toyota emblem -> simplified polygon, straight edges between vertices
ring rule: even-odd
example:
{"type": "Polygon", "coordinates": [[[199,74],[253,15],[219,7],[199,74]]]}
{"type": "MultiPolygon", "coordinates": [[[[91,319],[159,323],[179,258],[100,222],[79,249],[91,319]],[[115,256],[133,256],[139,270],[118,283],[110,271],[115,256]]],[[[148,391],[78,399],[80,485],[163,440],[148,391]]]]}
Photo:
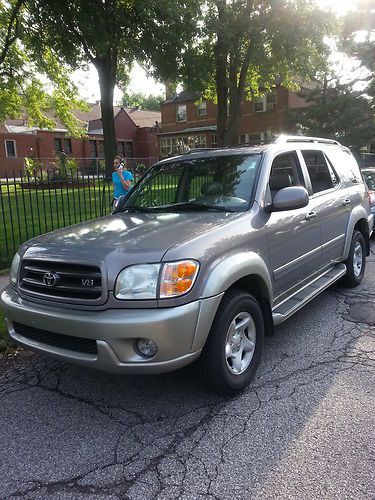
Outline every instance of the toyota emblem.
{"type": "Polygon", "coordinates": [[[57,277],[58,278],[56,274],[50,272],[46,272],[43,276],[43,283],[47,286],[51,287],[55,285],[57,281],[57,277]]]}

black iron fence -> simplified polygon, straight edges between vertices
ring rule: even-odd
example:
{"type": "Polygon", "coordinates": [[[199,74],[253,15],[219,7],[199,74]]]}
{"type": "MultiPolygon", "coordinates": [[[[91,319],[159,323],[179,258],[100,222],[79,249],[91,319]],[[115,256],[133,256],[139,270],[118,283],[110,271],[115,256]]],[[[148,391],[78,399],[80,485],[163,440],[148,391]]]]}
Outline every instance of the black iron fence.
{"type": "MultiPolygon", "coordinates": [[[[104,170],[98,162],[89,164],[75,160],[75,164],[69,163],[46,168],[35,168],[41,164],[35,163],[22,170],[5,173],[0,180],[0,269],[9,267],[13,256],[21,244],[33,237],[62,227],[99,217],[110,213],[113,196],[113,190],[112,179],[105,176],[104,170]]],[[[132,159],[128,159],[127,167],[133,174],[136,181],[148,167],[145,163],[132,159]]]]}
{"type": "MultiPolygon", "coordinates": [[[[66,226],[99,217],[110,213],[113,196],[112,178],[105,177],[103,160],[90,158],[63,163],[57,163],[37,160],[26,165],[23,170],[9,172],[0,179],[0,269],[9,267],[12,258],[20,245],[34,236],[66,226]]],[[[137,180],[152,163],[153,159],[146,161],[139,159],[127,159],[127,167],[137,180]]],[[[375,154],[355,154],[361,168],[375,166],[375,154]]],[[[169,194],[172,189],[173,179],[169,178],[160,186],[154,186],[159,190],[159,194],[167,203],[169,194]]]]}

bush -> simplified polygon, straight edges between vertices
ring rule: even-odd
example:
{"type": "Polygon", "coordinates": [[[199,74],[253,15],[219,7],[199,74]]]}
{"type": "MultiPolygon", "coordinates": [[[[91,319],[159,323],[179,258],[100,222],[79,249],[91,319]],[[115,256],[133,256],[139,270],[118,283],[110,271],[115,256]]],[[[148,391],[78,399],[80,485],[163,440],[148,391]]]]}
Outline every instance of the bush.
{"type": "Polygon", "coordinates": [[[42,165],[39,161],[31,158],[25,158],[24,163],[25,168],[27,176],[29,179],[37,181],[35,182],[40,182],[47,179],[48,176],[46,170],[43,170],[42,165]]]}

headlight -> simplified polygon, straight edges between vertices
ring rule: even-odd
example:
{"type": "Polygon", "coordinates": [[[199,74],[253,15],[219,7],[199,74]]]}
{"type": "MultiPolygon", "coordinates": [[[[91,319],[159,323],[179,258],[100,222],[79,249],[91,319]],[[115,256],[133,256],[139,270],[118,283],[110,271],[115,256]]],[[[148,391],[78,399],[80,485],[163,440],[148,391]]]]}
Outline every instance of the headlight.
{"type": "Polygon", "coordinates": [[[190,291],[195,281],[199,269],[199,265],[196,261],[190,260],[164,264],[161,275],[160,286],[160,298],[176,297],[184,294],[190,291]]]}
{"type": "Polygon", "coordinates": [[[18,253],[16,253],[13,259],[10,270],[9,274],[10,282],[14,284],[18,283],[17,282],[18,271],[20,263],[20,257],[18,253]]]}
{"type": "Polygon", "coordinates": [[[145,264],[143,265],[136,265],[130,266],[121,271],[116,280],[115,293],[116,298],[132,300],[149,299],[156,299],[157,286],[160,267],[160,264],[145,264]]]}
{"type": "Polygon", "coordinates": [[[117,278],[115,288],[115,297],[119,299],[136,300],[141,300],[178,297],[185,294],[190,291],[194,284],[198,272],[199,266],[198,262],[191,260],[184,260],[171,263],[157,264],[143,264],[130,266],[121,271],[117,278]],[[160,283],[158,286],[159,280],[160,273],[160,283]]]}

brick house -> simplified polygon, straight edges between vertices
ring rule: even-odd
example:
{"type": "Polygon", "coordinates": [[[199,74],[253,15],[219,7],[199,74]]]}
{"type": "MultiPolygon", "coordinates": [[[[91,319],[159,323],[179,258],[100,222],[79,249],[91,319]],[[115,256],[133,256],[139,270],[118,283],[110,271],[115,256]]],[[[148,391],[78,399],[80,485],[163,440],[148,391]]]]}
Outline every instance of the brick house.
{"type": "MultiPolygon", "coordinates": [[[[91,105],[88,112],[75,111],[76,117],[82,121],[87,133],[87,137],[79,139],[69,137],[65,128],[56,120],[56,128],[52,130],[44,130],[27,126],[27,119],[9,120],[0,126],[0,177],[6,174],[13,175],[13,170],[16,174],[23,170],[24,158],[38,158],[45,167],[63,151],[69,157],[76,158],[79,164],[87,164],[88,159],[99,159],[104,157],[104,147],[100,105],[96,103],[91,105]]],[[[147,164],[153,163],[159,156],[156,133],[160,132],[161,116],[160,112],[145,111],[134,108],[126,108],[115,106],[114,111],[118,153],[125,157],[133,158],[140,162],[147,164]]]]}
{"type": "MultiPolygon", "coordinates": [[[[207,100],[197,103],[197,97],[186,90],[164,101],[161,105],[161,117],[163,125],[162,131],[158,134],[159,142],[159,152],[161,157],[166,157],[193,148],[217,147],[216,129],[217,106],[214,102],[207,100]]],[[[272,92],[264,96],[242,104],[242,111],[240,119],[238,143],[258,143],[273,135],[284,133],[297,133],[296,127],[288,124],[286,113],[289,108],[306,107],[306,102],[295,93],[278,85],[272,92]]]]}

